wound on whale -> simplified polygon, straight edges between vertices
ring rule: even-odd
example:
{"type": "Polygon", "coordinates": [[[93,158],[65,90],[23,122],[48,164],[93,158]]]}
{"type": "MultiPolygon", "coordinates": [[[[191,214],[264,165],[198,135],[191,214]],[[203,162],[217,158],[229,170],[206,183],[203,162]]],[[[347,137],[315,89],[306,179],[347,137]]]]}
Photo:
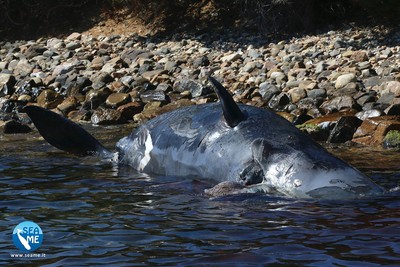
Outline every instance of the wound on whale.
{"type": "Polygon", "coordinates": [[[26,106],[24,109],[44,139],[57,148],[78,155],[93,155],[116,160],[118,164],[126,164],[141,172],[164,176],[187,177],[212,180],[218,183],[215,188],[206,191],[211,195],[215,196],[232,193],[248,193],[257,192],[272,193],[297,198],[352,199],[382,194],[383,190],[368,177],[350,165],[331,154],[285,119],[266,109],[235,103],[228,91],[214,77],[208,77],[219,98],[219,103],[210,103],[181,108],[161,115],[136,128],[130,135],[117,141],[116,152],[109,151],[103,145],[77,124],[53,112],[37,106],[26,106]]]}

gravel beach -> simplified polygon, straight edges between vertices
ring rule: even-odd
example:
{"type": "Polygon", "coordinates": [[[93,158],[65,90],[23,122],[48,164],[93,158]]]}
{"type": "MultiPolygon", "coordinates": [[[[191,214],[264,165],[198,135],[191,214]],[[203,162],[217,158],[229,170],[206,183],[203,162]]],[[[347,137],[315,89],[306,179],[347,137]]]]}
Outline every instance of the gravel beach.
{"type": "Polygon", "coordinates": [[[281,40],[271,41],[264,37],[241,33],[205,34],[192,36],[175,35],[168,38],[146,38],[134,34],[126,35],[95,36],[75,32],[64,38],[44,38],[28,41],[0,42],[0,130],[4,133],[25,133],[35,128],[21,109],[26,105],[38,105],[55,111],[77,122],[85,122],[102,125],[133,123],[142,123],[162,113],[184,106],[218,101],[206,77],[211,74],[228,88],[237,102],[273,110],[310,134],[317,140],[335,143],[353,142],[365,145],[399,147],[400,141],[396,137],[400,130],[400,30],[376,27],[363,29],[351,28],[281,40]]]}

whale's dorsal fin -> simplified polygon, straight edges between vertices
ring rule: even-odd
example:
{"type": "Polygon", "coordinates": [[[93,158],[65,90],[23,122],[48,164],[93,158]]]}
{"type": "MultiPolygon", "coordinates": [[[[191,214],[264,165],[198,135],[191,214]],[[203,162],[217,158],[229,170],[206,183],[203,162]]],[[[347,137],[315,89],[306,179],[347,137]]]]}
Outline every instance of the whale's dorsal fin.
{"type": "Polygon", "coordinates": [[[38,130],[45,140],[53,146],[61,150],[74,154],[83,156],[86,155],[97,155],[103,157],[108,157],[112,154],[91,135],[85,130],[77,124],[67,119],[56,113],[38,106],[27,106],[23,108],[31,119],[38,130]]]}
{"type": "Polygon", "coordinates": [[[236,102],[234,101],[232,97],[228,92],[223,86],[222,84],[218,82],[215,78],[214,78],[210,76],[208,78],[215,88],[215,90],[222,106],[223,111],[223,115],[228,125],[232,128],[239,124],[239,123],[245,119],[245,115],[244,114],[240,109],[236,102]]]}

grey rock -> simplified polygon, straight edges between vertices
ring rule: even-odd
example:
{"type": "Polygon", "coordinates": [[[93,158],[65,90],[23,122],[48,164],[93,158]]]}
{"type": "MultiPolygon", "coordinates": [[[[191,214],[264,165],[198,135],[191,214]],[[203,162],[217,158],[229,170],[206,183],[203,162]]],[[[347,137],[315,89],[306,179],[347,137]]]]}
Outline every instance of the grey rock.
{"type": "Polygon", "coordinates": [[[211,91],[210,88],[205,87],[203,86],[199,83],[193,80],[189,79],[183,79],[178,81],[174,84],[174,86],[175,90],[179,92],[189,91],[191,93],[192,97],[198,97],[207,93],[211,91]]]}
{"type": "Polygon", "coordinates": [[[369,118],[378,117],[382,115],[383,114],[382,111],[375,109],[369,109],[371,110],[367,110],[361,111],[355,114],[355,116],[361,120],[365,120],[369,118]]]}
{"type": "Polygon", "coordinates": [[[264,100],[268,101],[275,95],[280,93],[282,91],[279,89],[274,85],[268,82],[264,82],[259,85],[259,92],[264,100]]]}
{"type": "Polygon", "coordinates": [[[126,121],[121,112],[118,111],[113,109],[99,109],[94,111],[93,115],[91,117],[91,122],[95,124],[102,125],[109,125],[125,123],[126,121]]]}
{"type": "Polygon", "coordinates": [[[70,50],[74,50],[80,48],[81,46],[82,45],[78,42],[75,42],[73,41],[66,44],[66,49],[70,50]]]}
{"type": "Polygon", "coordinates": [[[146,91],[140,94],[140,97],[143,103],[147,103],[151,102],[156,101],[160,102],[164,104],[169,102],[169,100],[167,96],[164,91],[148,90],[150,91],[146,91]]]}
{"type": "Polygon", "coordinates": [[[356,80],[356,75],[353,73],[349,73],[341,75],[337,78],[337,79],[335,83],[335,87],[338,89],[342,88],[347,85],[347,84],[351,82],[355,82],[356,80]]]}

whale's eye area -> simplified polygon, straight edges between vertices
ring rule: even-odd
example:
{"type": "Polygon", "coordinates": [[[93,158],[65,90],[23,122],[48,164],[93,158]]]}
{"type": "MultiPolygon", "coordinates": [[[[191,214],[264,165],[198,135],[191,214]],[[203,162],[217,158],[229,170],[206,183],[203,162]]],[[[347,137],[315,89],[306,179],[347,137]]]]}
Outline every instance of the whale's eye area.
{"type": "Polygon", "coordinates": [[[240,177],[241,181],[244,185],[248,185],[257,184],[262,182],[264,177],[264,173],[262,167],[255,161],[251,161],[247,167],[240,173],[240,177]]]}

